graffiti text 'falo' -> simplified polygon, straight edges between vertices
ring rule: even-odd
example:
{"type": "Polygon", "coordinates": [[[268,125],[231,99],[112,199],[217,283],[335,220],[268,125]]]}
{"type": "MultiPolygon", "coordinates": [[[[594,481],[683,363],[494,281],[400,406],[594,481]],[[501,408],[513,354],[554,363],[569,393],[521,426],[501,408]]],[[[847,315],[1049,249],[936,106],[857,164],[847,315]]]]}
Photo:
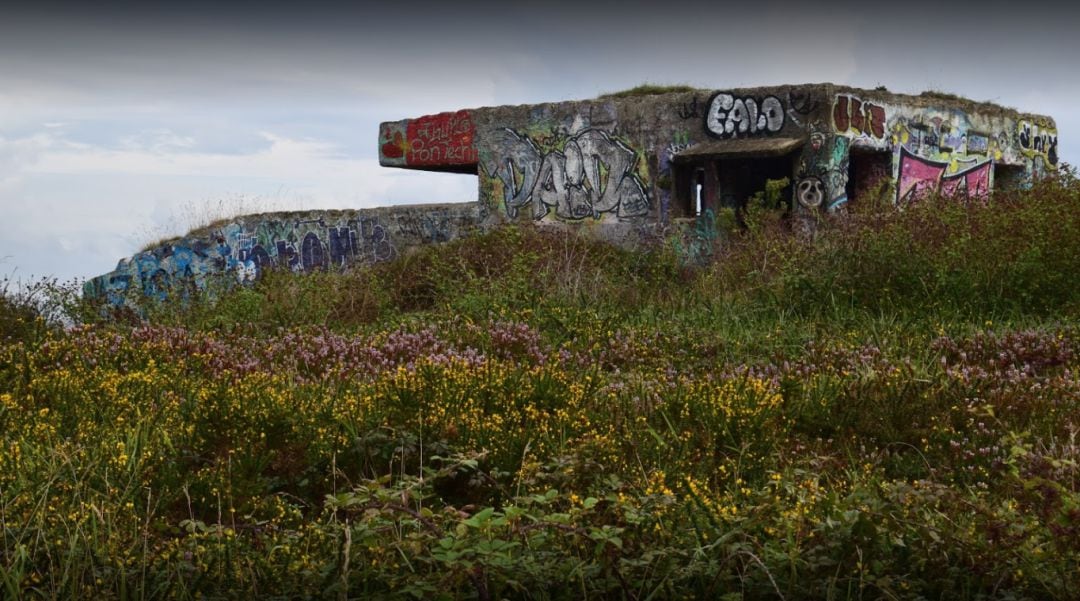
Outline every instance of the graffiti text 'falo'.
{"type": "Polygon", "coordinates": [[[705,115],[705,125],[708,133],[721,138],[732,138],[762,134],[771,134],[779,131],[783,128],[785,120],[783,105],[779,99],[774,96],[767,96],[759,101],[752,97],[737,97],[728,93],[718,93],[712,97],[705,115]]]}

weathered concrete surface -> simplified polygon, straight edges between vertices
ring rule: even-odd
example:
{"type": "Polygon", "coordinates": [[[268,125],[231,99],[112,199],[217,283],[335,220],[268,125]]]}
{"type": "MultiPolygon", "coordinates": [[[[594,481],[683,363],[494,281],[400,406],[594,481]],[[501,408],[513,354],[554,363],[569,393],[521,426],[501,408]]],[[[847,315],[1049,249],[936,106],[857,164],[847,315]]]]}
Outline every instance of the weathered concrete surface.
{"type": "Polygon", "coordinates": [[[479,108],[384,123],[380,129],[380,161],[385,166],[478,173],[480,198],[498,219],[573,222],[663,222],[746,201],[732,162],[727,174],[721,172],[721,161],[789,153],[790,206],[797,212],[834,211],[844,207],[853,195],[905,204],[931,192],[963,198],[984,198],[994,186],[995,170],[1011,185],[1023,186],[1057,166],[1057,130],[1051,118],[939,93],[914,96],[825,84],[689,91],[528,105],[479,108]],[[702,178],[702,207],[689,206],[689,187],[698,184],[702,178]],[[796,141],[782,149],[769,140],[796,141]]]}
{"type": "Polygon", "coordinates": [[[85,297],[105,299],[111,305],[123,305],[128,299],[144,296],[161,299],[205,291],[216,280],[243,282],[255,280],[266,269],[284,269],[299,273],[357,264],[390,260],[415,247],[448,241],[471,233],[484,225],[487,208],[476,202],[457,204],[396,206],[358,210],[283,212],[242,216],[195,231],[182,238],[161,244],[120,261],[114,271],[88,281],[83,288],[85,297]]]}

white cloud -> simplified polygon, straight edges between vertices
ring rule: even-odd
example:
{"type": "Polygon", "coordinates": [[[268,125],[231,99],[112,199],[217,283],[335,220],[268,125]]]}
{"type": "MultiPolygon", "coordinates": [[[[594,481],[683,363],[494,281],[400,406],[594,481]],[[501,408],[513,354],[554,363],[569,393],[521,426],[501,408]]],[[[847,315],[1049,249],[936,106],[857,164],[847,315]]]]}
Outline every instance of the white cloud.
{"type": "Polygon", "coordinates": [[[54,139],[50,134],[40,133],[30,136],[13,139],[6,139],[0,136],[0,186],[9,185],[17,182],[22,176],[25,170],[37,162],[42,153],[53,146],[54,139]]]}
{"type": "Polygon", "coordinates": [[[375,160],[348,157],[335,145],[315,139],[295,139],[266,131],[261,134],[268,144],[264,148],[244,154],[200,153],[195,140],[165,128],[144,132],[119,149],[72,141],[58,135],[37,134],[14,140],[0,140],[0,200],[7,217],[0,221],[0,257],[9,257],[23,274],[54,274],[63,278],[95,275],[112,269],[116,261],[155,239],[176,235],[220,217],[275,210],[372,207],[407,202],[441,202],[474,200],[476,195],[476,179],[453,174],[418,173],[380,167],[375,160]]]}
{"type": "Polygon", "coordinates": [[[194,144],[194,140],[176,136],[165,130],[165,136],[153,136],[149,139],[129,138],[123,148],[114,149],[79,143],[64,141],[47,153],[40,155],[28,171],[41,174],[136,174],[242,177],[310,178],[347,167],[358,168],[361,162],[332,156],[333,148],[317,141],[288,139],[269,133],[261,134],[269,143],[268,148],[249,154],[230,154],[202,153],[189,150],[194,144]]]}
{"type": "Polygon", "coordinates": [[[137,134],[121,137],[120,146],[126,150],[139,151],[146,151],[157,155],[194,148],[196,142],[193,137],[178,135],[168,128],[158,128],[141,131],[137,134]]]}

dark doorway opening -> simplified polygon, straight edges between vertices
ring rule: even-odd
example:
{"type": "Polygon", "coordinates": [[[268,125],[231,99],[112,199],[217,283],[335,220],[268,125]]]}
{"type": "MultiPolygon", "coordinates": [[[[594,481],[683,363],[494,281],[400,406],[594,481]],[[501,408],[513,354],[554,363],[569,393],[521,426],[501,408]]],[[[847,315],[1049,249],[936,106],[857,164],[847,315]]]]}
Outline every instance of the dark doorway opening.
{"type": "Polygon", "coordinates": [[[1010,191],[1022,189],[1029,183],[1026,174],[1024,167],[1017,165],[1011,165],[996,163],[993,166],[993,181],[992,186],[995,191],[1010,191]]]}
{"type": "Polygon", "coordinates": [[[789,203],[791,196],[791,180],[794,164],[795,154],[781,156],[751,156],[734,158],[724,157],[700,157],[674,165],[672,210],[675,217],[695,217],[708,211],[720,208],[744,209],[749,200],[757,196],[767,200],[767,182],[788,180],[784,186],[771,192],[780,202],[789,203]]]}
{"type": "MultiPolygon", "coordinates": [[[[745,208],[750,199],[759,196],[770,205],[781,201],[789,204],[792,195],[791,181],[794,164],[794,155],[776,157],[753,157],[724,159],[717,162],[718,170],[718,206],[737,209],[745,208]],[[770,180],[776,182],[786,180],[787,182],[782,189],[772,191],[773,198],[769,198],[767,184],[770,180]]],[[[767,208],[780,208],[775,205],[767,208]]]]}
{"type": "Polygon", "coordinates": [[[849,174],[846,191],[849,202],[853,205],[871,205],[883,202],[891,202],[894,194],[892,183],[893,156],[891,152],[852,149],[849,158],[849,174]]]}

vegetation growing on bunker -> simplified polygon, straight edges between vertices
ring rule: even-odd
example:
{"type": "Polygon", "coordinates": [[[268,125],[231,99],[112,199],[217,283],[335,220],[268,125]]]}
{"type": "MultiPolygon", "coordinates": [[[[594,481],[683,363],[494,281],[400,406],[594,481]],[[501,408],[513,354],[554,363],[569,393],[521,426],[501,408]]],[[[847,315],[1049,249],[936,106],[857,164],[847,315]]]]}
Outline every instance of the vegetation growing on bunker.
{"type": "Polygon", "coordinates": [[[682,84],[663,84],[643,83],[635,87],[623,90],[601,94],[598,98],[601,99],[659,95],[663,94],[693,92],[700,91],[698,88],[688,85],[682,84]]]}

